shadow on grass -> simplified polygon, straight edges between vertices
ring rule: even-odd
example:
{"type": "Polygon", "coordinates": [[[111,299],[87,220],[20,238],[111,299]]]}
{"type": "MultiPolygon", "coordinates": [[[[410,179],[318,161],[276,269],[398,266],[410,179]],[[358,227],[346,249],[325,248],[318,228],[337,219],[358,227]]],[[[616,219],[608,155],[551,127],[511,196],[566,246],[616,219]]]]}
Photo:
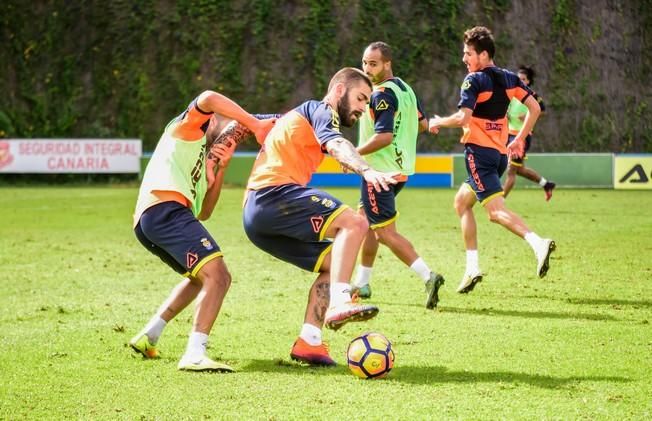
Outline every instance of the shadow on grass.
{"type": "Polygon", "coordinates": [[[580,298],[567,298],[567,299],[562,300],[571,304],[590,305],[628,306],[637,307],[645,307],[652,308],[652,301],[648,300],[633,300],[611,299],[602,299],[580,298]]]}
{"type": "Polygon", "coordinates": [[[506,371],[488,372],[458,371],[449,371],[444,367],[427,367],[399,366],[392,371],[391,378],[396,381],[418,384],[449,383],[487,383],[524,384],[547,389],[556,389],[575,385],[582,382],[601,382],[620,383],[631,382],[630,378],[610,376],[582,376],[560,377],[506,371]]]}
{"type": "MultiPolygon", "coordinates": [[[[450,371],[441,366],[428,367],[416,366],[400,366],[394,368],[388,377],[389,381],[414,384],[463,383],[497,383],[515,385],[523,384],[548,389],[557,389],[578,384],[582,382],[597,382],[624,383],[632,381],[630,378],[610,376],[580,376],[560,377],[504,371],[492,372],[450,371]]],[[[252,360],[238,369],[239,372],[248,372],[292,374],[307,376],[353,376],[345,365],[340,364],[336,367],[311,367],[287,361],[271,360],[252,360]]]]}
{"type": "Polygon", "coordinates": [[[526,311],[492,309],[473,309],[467,308],[441,307],[443,312],[459,313],[483,315],[491,315],[517,317],[528,318],[555,319],[591,320],[598,321],[620,321],[620,319],[607,315],[585,313],[569,312],[526,311]]]}

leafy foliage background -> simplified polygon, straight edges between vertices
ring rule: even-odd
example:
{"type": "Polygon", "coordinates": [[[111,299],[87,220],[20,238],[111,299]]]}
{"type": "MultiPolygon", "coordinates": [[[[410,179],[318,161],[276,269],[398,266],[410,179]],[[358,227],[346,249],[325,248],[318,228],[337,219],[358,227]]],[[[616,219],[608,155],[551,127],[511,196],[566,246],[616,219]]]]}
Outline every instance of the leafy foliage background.
{"type": "MultiPolygon", "coordinates": [[[[544,98],[548,110],[537,126],[533,151],[575,151],[652,152],[652,119],[648,116],[652,97],[650,68],[652,64],[652,0],[624,1],[592,0],[519,1],[501,0],[452,1],[326,0],[286,1],[257,0],[175,1],[115,0],[110,2],[93,0],[70,2],[59,0],[28,2],[6,0],[0,3],[0,137],[136,137],[144,140],[144,150],[152,150],[164,125],[204,89],[215,89],[231,97],[252,112],[284,112],[307,99],[323,97],[331,75],[343,66],[359,66],[361,54],[367,44],[380,39],[394,46],[394,72],[414,86],[428,113],[446,114],[454,111],[465,69],[461,61],[462,33],[466,28],[480,24],[492,28],[497,41],[496,65],[512,69],[521,64],[533,65],[538,73],[534,87],[544,98]]],[[[437,137],[422,135],[420,151],[458,151],[458,130],[447,130],[437,137]]]]}

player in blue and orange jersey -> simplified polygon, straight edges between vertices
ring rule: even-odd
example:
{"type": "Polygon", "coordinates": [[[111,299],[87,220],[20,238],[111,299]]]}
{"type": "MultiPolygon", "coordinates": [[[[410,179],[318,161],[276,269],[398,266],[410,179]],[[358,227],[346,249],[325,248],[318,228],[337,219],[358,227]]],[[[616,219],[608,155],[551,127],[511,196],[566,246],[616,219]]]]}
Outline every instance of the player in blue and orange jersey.
{"type": "Polygon", "coordinates": [[[195,98],[183,113],[168,123],[147,166],[140,189],[134,216],[134,229],[137,239],[152,253],[185,278],[173,291],[142,331],[130,341],[130,347],[147,358],[155,358],[159,355],[156,345],[166,325],[201,293],[201,299],[197,302],[194,321],[185,353],[178,364],[179,370],[196,371],[234,371],[228,365],[214,361],[206,355],[207,340],[231,281],[220,247],[200,221],[210,218],[220,194],[225,170],[235,148],[235,142],[228,144],[217,141],[210,150],[215,159],[208,162],[207,129],[216,122],[216,113],[227,119],[234,119],[247,127],[262,141],[272,126],[274,119],[259,120],[226,97],[213,91],[205,91],[195,98]]]}
{"type": "MultiPolygon", "coordinates": [[[[527,153],[531,145],[532,135],[531,133],[526,136],[524,152],[523,156],[519,158],[514,157],[510,158],[505,181],[503,188],[505,199],[515,184],[517,174],[534,182],[539,184],[544,190],[546,201],[551,199],[555,183],[546,179],[533,169],[526,166],[525,163],[527,153]]],[[[527,107],[515,98],[512,98],[507,113],[509,128],[509,132],[508,143],[511,143],[520,130],[528,111],[527,107]]],[[[520,80],[527,86],[531,88],[534,82],[534,71],[531,67],[525,66],[520,66],[517,73],[520,80]]],[[[545,105],[541,97],[535,94],[535,98],[539,104],[542,114],[545,110],[545,105]]]]}
{"type": "Polygon", "coordinates": [[[387,190],[389,185],[395,184],[394,174],[388,174],[372,169],[340,131],[340,125],[350,127],[361,117],[370,98],[372,85],[365,73],[353,68],[344,68],[336,73],[330,81],[327,94],[322,101],[309,100],[282,116],[266,138],[252,169],[248,182],[243,221],[246,234],[256,246],[277,258],[309,271],[317,272],[318,276],[311,287],[302,329],[292,348],[291,357],[296,360],[316,365],[336,365],[322,340],[321,330],[324,324],[335,331],[348,322],[366,320],[378,314],[378,307],[352,302],[349,284],[359,249],[368,228],[367,220],[332,195],[306,186],[327,152],[348,170],[359,174],[377,190],[387,190]]]}
{"type": "Polygon", "coordinates": [[[354,291],[363,299],[371,296],[370,280],[372,269],[380,243],[386,245],[402,262],[413,270],[423,281],[426,293],[425,306],[430,309],[435,308],[439,300],[438,291],[445,281],[442,276],[432,271],[424,260],[417,253],[411,242],[396,230],[396,222],[399,213],[396,208],[396,198],[404,186],[409,176],[415,173],[417,135],[428,129],[428,121],[419,101],[411,87],[401,79],[393,75],[391,46],[383,42],[374,42],[365,49],[362,59],[362,68],[372,81],[374,88],[367,111],[360,119],[358,152],[374,167],[383,171],[398,171],[401,175],[399,182],[387,191],[377,192],[363,180],[361,184],[361,210],[369,220],[370,228],[362,247],[360,264],[357,269],[354,291]]]}
{"type": "Polygon", "coordinates": [[[446,117],[436,116],[429,121],[429,130],[436,134],[440,127],[463,127],[463,135],[461,141],[464,145],[465,160],[468,177],[456,194],[454,205],[461,222],[461,227],[466,248],[466,271],[457,290],[460,294],[470,292],[478,282],[482,281],[483,275],[479,267],[477,243],[477,229],[472,207],[478,201],[483,205],[491,221],[500,224],[515,234],[525,239],[534,251],[537,262],[537,276],[544,277],[548,271],[550,254],[555,248],[554,240],[542,238],[530,230],[520,216],[506,208],[500,178],[507,166],[507,153],[516,158],[523,156],[525,138],[531,131],[540,113],[540,108],[530,89],[513,73],[495,66],[493,59],[495,48],[493,36],[487,28],[478,26],[464,32],[463,60],[469,72],[463,82],[457,112],[446,117]],[[528,109],[523,125],[512,143],[507,146],[508,125],[506,115],[511,98],[518,98],[528,109]]]}

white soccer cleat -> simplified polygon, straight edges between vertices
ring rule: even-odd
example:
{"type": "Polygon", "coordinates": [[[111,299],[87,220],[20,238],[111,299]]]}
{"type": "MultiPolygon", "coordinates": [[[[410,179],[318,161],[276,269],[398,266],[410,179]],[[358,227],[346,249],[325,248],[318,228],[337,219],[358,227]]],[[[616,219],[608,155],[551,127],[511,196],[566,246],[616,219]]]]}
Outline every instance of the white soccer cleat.
{"type": "Polygon", "coordinates": [[[206,372],[234,372],[233,368],[225,364],[217,362],[205,356],[198,358],[190,358],[184,355],[178,364],[178,369],[183,371],[206,372]]]}
{"type": "Polygon", "coordinates": [[[549,259],[551,254],[556,248],[555,242],[551,239],[543,239],[539,245],[535,250],[535,255],[537,259],[537,275],[541,278],[545,277],[549,268],[549,259]]]}
{"type": "Polygon", "coordinates": [[[479,269],[474,272],[466,272],[463,277],[457,289],[457,292],[463,294],[469,293],[473,290],[477,283],[481,282],[483,278],[483,274],[479,269]]]}
{"type": "Polygon", "coordinates": [[[360,304],[354,301],[352,301],[336,307],[330,307],[325,314],[325,323],[326,327],[333,330],[337,330],[349,322],[366,321],[376,316],[379,311],[378,307],[368,304],[360,304]]]}

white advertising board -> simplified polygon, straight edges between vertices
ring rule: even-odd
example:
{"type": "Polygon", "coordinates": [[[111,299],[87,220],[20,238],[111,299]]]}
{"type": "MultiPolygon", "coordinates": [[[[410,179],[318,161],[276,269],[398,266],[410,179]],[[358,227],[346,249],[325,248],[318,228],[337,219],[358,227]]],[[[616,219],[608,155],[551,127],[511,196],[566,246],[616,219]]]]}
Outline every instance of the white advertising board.
{"type": "Polygon", "coordinates": [[[0,139],[0,173],[140,173],[140,161],[142,154],[142,141],[137,139],[0,139]]]}

